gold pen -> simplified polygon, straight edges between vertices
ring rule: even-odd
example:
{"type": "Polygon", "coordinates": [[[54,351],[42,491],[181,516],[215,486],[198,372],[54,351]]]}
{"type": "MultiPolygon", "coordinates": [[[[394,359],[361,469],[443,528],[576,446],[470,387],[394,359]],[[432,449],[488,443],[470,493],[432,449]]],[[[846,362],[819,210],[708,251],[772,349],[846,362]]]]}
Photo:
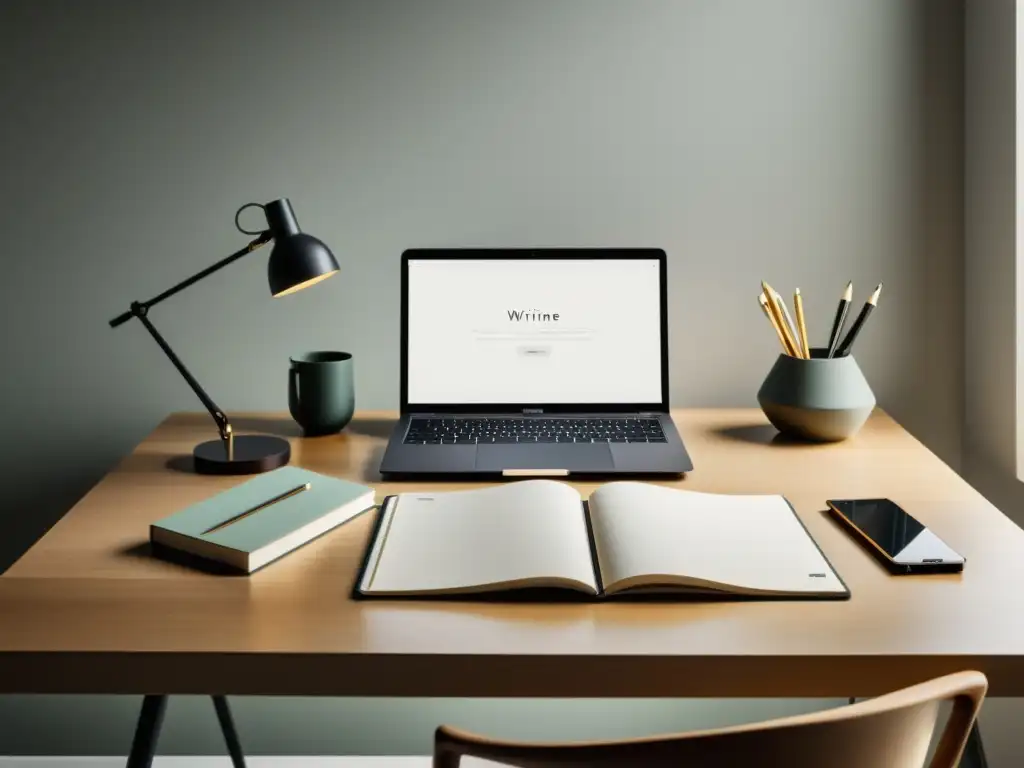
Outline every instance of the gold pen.
{"type": "Polygon", "coordinates": [[[259,504],[259,505],[232,517],[204,531],[201,535],[206,535],[223,529],[241,520],[274,504],[298,494],[311,488],[311,483],[307,482],[259,504]]]}
{"type": "Polygon", "coordinates": [[[794,304],[799,336],[806,358],[810,360],[810,350],[803,307],[802,297],[799,288],[795,288],[794,304]]]}

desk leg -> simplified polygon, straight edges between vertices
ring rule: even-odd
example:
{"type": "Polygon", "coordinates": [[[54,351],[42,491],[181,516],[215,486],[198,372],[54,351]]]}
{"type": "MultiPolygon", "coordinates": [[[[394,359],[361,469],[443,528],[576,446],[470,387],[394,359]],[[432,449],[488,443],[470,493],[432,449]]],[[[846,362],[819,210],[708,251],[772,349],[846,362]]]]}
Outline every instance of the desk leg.
{"type": "Polygon", "coordinates": [[[167,699],[166,695],[145,695],[138,720],[130,754],[127,760],[126,768],[150,768],[155,754],[157,742],[166,708],[167,699]]]}
{"type": "Polygon", "coordinates": [[[244,756],[227,701],[226,697],[222,695],[213,695],[212,699],[220,725],[234,768],[246,768],[244,756]]]}

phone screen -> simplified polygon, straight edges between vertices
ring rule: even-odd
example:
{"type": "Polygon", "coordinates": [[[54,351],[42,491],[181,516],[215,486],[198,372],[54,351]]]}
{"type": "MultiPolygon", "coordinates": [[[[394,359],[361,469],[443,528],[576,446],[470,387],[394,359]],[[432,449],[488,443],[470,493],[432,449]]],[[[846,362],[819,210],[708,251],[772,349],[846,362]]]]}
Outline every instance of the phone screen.
{"type": "Polygon", "coordinates": [[[889,499],[865,499],[861,500],[829,501],[830,505],[844,517],[893,561],[900,564],[949,563],[962,563],[964,559],[922,524],[889,499]]]}

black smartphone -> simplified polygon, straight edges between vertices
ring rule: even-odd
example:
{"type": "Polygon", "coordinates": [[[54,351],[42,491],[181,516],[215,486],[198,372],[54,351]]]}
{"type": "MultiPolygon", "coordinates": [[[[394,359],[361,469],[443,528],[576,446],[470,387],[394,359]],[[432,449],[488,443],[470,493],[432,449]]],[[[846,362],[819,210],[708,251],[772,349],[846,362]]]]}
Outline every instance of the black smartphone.
{"type": "Polygon", "coordinates": [[[826,501],[834,516],[893,573],[902,574],[947,572],[959,572],[963,570],[965,559],[925,526],[890,499],[830,500],[826,501]]]}

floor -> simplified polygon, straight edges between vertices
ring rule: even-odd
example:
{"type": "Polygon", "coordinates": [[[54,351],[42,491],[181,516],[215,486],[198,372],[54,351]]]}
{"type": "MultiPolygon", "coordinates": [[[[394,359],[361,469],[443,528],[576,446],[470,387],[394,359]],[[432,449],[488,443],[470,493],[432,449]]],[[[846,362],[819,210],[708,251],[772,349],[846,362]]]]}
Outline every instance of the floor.
{"type": "MultiPolygon", "coordinates": [[[[250,757],[246,759],[247,768],[430,768],[430,758],[417,756],[385,757],[376,756],[366,757],[301,757],[275,756],[271,757],[250,757]]],[[[0,768],[124,768],[125,757],[0,757],[0,768]]],[[[229,757],[197,756],[168,756],[155,758],[152,768],[232,768],[229,757]]],[[[463,768],[492,768],[495,764],[464,757],[462,764],[463,768]]],[[[967,765],[965,760],[960,766],[967,765]]]]}
{"type": "MultiPolygon", "coordinates": [[[[430,768],[430,756],[348,756],[326,757],[254,756],[246,758],[247,768],[340,768],[430,768]]],[[[111,756],[107,757],[0,757],[0,768],[124,768],[125,757],[111,756]]],[[[231,768],[231,760],[226,756],[159,756],[154,759],[153,768],[231,768]]],[[[976,729],[969,740],[961,763],[961,768],[987,768],[988,764],[976,729]]],[[[473,758],[463,758],[462,763],[463,768],[490,768],[495,764],[473,758]]]]}
{"type": "MultiPolygon", "coordinates": [[[[272,757],[250,757],[245,760],[249,768],[429,768],[430,757],[298,757],[276,756],[272,757]]],[[[0,757],[0,768],[124,768],[126,757],[0,757]]],[[[155,758],[152,768],[232,768],[229,757],[168,756],[155,758]]],[[[473,761],[464,761],[467,768],[473,761]]]]}
{"type": "MultiPolygon", "coordinates": [[[[298,757],[281,756],[265,757],[246,757],[247,768],[430,768],[430,758],[425,756],[374,756],[298,757]]],[[[0,757],[0,768],[124,768],[125,757],[0,757]]],[[[154,759],[153,768],[232,768],[229,757],[200,756],[159,756],[154,759]]],[[[976,743],[969,743],[960,768],[986,768],[985,758],[978,753],[976,743]]],[[[495,764],[472,758],[463,758],[461,768],[495,768],[495,764]]]]}

